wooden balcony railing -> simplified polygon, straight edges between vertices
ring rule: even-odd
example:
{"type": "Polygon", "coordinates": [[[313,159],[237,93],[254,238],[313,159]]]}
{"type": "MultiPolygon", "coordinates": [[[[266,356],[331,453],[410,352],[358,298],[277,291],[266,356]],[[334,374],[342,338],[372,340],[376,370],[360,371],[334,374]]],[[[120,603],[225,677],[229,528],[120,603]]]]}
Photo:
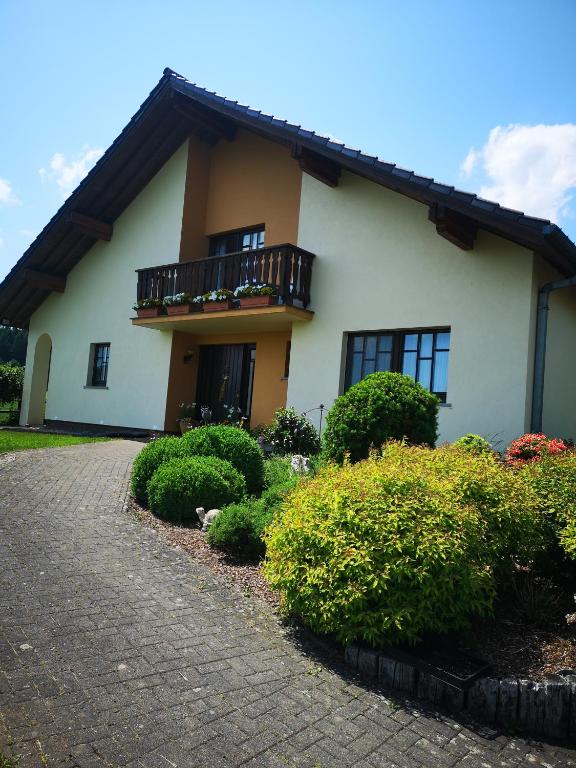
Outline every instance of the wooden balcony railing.
{"type": "Polygon", "coordinates": [[[307,307],[310,301],[310,286],[314,254],[289,244],[275,246],[202,259],[176,263],[138,270],[137,299],[159,298],[184,292],[197,296],[219,288],[233,289],[246,283],[265,283],[278,286],[279,303],[307,307]]]}

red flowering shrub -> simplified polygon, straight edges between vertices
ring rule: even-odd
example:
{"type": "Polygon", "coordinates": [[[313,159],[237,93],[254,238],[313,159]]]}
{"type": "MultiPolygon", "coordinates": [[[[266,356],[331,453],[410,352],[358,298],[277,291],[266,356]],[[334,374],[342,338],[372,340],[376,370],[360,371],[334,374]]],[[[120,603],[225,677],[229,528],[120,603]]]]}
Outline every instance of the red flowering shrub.
{"type": "Polygon", "coordinates": [[[526,434],[511,442],[506,450],[505,459],[508,466],[521,466],[528,463],[538,462],[544,457],[557,455],[570,449],[563,440],[555,438],[547,438],[543,433],[537,434],[526,434]]]}

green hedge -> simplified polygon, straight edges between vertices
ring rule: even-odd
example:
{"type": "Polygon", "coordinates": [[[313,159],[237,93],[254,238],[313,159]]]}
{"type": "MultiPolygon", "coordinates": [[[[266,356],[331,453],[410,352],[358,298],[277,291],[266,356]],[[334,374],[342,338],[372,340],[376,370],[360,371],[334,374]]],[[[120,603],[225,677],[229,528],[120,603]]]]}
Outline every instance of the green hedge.
{"type": "Polygon", "coordinates": [[[182,439],[186,452],[191,455],[215,456],[228,461],[245,477],[248,493],[257,493],[262,489],[264,481],[264,460],[262,451],[254,438],[244,430],[236,427],[221,425],[200,427],[186,432],[182,439]]]}
{"type": "Polygon", "coordinates": [[[246,491],[244,478],[229,462],[210,456],[199,456],[173,459],[159,466],[148,483],[148,496],[151,511],[161,518],[182,524],[199,523],[195,508],[204,507],[207,511],[212,508],[219,508],[242,499],[246,491]]]}
{"type": "Polygon", "coordinates": [[[24,367],[10,364],[0,364],[0,403],[7,403],[21,399],[24,376],[24,367]]]}
{"type": "Polygon", "coordinates": [[[379,372],[367,376],[338,398],[328,413],[323,440],[325,454],[327,458],[341,463],[347,454],[352,462],[367,458],[371,447],[378,448],[391,439],[406,440],[410,443],[434,445],[437,435],[438,398],[408,377],[399,373],[379,372]]]}

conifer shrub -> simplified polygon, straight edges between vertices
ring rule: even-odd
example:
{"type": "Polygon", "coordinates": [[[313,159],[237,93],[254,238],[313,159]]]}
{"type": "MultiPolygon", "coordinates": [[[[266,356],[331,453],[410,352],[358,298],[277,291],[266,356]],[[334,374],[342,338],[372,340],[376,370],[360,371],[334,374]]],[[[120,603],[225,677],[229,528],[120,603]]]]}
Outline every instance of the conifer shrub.
{"type": "Polygon", "coordinates": [[[353,463],[367,457],[372,447],[378,448],[390,439],[405,440],[410,443],[434,445],[437,435],[438,398],[408,376],[399,373],[379,372],[367,376],[338,398],[328,413],[323,440],[325,454],[328,459],[341,463],[347,454],[353,463]]]}
{"type": "Polygon", "coordinates": [[[280,591],[284,610],[320,633],[333,633],[343,642],[361,640],[371,643],[415,642],[425,634],[465,627],[471,615],[490,613],[500,573],[513,567],[514,560],[529,557],[541,546],[536,497],[529,485],[487,454],[477,455],[452,447],[434,450],[397,444],[386,445],[383,455],[375,454],[355,464],[325,466],[316,477],[298,485],[286,498],[264,535],[267,549],[264,571],[272,587],[280,591]]]}
{"type": "Polygon", "coordinates": [[[196,508],[203,507],[207,510],[221,507],[241,500],[245,494],[246,488],[243,476],[227,461],[211,456],[195,456],[173,459],[160,465],[148,483],[148,498],[151,511],[160,518],[181,524],[198,524],[196,508]]]}
{"type": "Polygon", "coordinates": [[[228,461],[245,477],[248,493],[257,493],[262,489],[264,481],[264,459],[262,451],[255,439],[247,432],[241,428],[225,425],[205,426],[190,430],[181,438],[188,455],[205,456],[214,456],[228,461]]]}
{"type": "Polygon", "coordinates": [[[173,437],[163,437],[150,442],[145,446],[134,460],[131,475],[131,492],[137,502],[143,506],[148,506],[147,486],[153,474],[162,463],[185,455],[185,448],[181,438],[173,437]]]}

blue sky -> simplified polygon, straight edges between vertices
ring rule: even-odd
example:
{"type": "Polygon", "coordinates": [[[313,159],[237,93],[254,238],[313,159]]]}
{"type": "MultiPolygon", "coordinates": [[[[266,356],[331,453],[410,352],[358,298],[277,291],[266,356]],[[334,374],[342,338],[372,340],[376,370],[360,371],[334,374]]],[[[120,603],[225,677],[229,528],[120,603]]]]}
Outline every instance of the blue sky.
{"type": "Polygon", "coordinates": [[[108,147],[169,66],[200,85],[334,137],[381,158],[536,215],[553,218],[576,240],[576,152],[575,47],[576,0],[435,0],[357,0],[353,3],[332,0],[273,2],[106,0],[93,3],[64,0],[1,0],[0,13],[0,278],[8,271],[104,149],[108,147]]]}

